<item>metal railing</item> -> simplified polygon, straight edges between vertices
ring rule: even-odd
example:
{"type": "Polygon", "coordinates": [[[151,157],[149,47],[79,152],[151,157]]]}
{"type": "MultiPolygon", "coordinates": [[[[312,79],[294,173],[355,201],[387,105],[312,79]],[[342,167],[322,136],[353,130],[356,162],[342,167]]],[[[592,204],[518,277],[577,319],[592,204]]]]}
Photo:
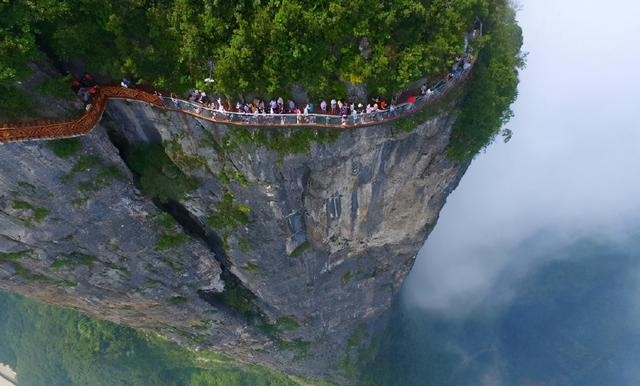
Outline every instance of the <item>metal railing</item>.
{"type": "Polygon", "coordinates": [[[141,90],[110,86],[102,87],[85,114],[77,120],[62,122],[39,121],[23,123],[0,124],[0,143],[4,142],[39,139],[49,139],[71,137],[87,134],[98,123],[109,99],[122,99],[142,101],[158,107],[173,111],[177,111],[213,122],[243,126],[286,127],[321,127],[345,129],[379,124],[411,115],[438,100],[457,84],[467,77],[472,67],[473,61],[470,66],[460,71],[447,81],[442,80],[434,85],[431,93],[415,96],[415,101],[402,103],[390,108],[369,113],[352,113],[346,116],[310,113],[306,114],[265,114],[224,111],[208,108],[198,103],[171,97],[161,97],[141,90]]]}
{"type": "Polygon", "coordinates": [[[458,83],[465,79],[472,68],[468,68],[460,71],[447,81],[443,80],[435,84],[428,94],[416,96],[414,102],[404,102],[390,108],[369,113],[361,113],[353,112],[346,116],[327,114],[308,113],[292,114],[249,113],[229,111],[207,107],[202,104],[173,97],[162,97],[165,108],[183,112],[213,122],[246,126],[276,126],[293,127],[297,126],[304,127],[311,126],[315,127],[348,128],[374,125],[408,116],[431,104],[439,99],[458,83]]]}

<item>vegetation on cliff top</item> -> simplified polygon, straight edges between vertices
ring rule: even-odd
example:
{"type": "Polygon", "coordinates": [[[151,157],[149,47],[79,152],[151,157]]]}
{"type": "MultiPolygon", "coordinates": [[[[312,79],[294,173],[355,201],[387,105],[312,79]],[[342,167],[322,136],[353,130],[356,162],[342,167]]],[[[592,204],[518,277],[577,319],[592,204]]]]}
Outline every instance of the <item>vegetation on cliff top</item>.
{"type": "Polygon", "coordinates": [[[524,56],[520,51],[523,42],[522,31],[515,19],[515,10],[504,0],[492,1],[488,16],[484,23],[484,34],[477,43],[479,55],[474,66],[473,75],[466,86],[466,93],[461,104],[460,114],[455,122],[448,153],[452,159],[460,161],[469,160],[490,143],[502,127],[513,115],[510,107],[517,97],[518,70],[524,66],[524,56]]]}
{"type": "Polygon", "coordinates": [[[298,83],[318,99],[344,96],[342,81],[368,85],[373,93],[388,94],[425,75],[439,75],[448,69],[451,59],[463,50],[464,35],[473,25],[475,17],[486,18],[491,0],[433,0],[429,1],[399,0],[388,2],[369,0],[308,1],[266,0],[239,0],[229,3],[218,0],[129,0],[125,8],[117,2],[90,0],[41,0],[37,1],[0,1],[0,83],[4,88],[29,74],[24,62],[37,57],[42,50],[62,63],[78,57],[93,71],[118,76],[128,76],[175,90],[191,87],[209,77],[211,60],[216,91],[230,95],[260,92],[288,95],[291,84],[298,83]]]}
{"type": "Polygon", "coordinates": [[[342,0],[329,2],[273,0],[238,0],[230,4],[217,0],[130,0],[124,8],[115,3],[92,0],[41,0],[37,2],[0,0],[0,114],[12,118],[30,103],[19,90],[18,82],[31,75],[26,63],[39,57],[43,52],[60,63],[68,63],[75,58],[82,60],[90,70],[115,77],[127,76],[157,87],[181,91],[193,86],[232,96],[261,94],[290,96],[293,84],[302,86],[313,99],[345,96],[345,82],[368,85],[370,93],[389,96],[421,77],[438,77],[447,71],[453,57],[463,52],[465,33],[482,20],[484,35],[475,44],[479,55],[453,136],[449,154],[454,160],[468,160],[491,141],[511,115],[510,105],[516,97],[517,69],[524,63],[519,51],[523,38],[509,0],[437,0],[380,2],[373,0],[342,0]],[[208,76],[215,79],[215,83],[203,83],[208,76]]]}

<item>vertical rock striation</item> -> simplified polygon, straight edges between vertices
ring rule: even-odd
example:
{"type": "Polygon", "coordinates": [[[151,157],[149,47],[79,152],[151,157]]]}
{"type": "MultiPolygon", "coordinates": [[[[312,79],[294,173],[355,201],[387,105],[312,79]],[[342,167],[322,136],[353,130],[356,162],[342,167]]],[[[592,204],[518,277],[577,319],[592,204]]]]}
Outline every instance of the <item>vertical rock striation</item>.
{"type": "Polygon", "coordinates": [[[455,112],[441,112],[409,132],[396,131],[391,123],[330,133],[320,129],[243,128],[216,124],[135,102],[111,101],[98,128],[82,139],[82,153],[59,159],[45,142],[15,143],[1,146],[0,250],[3,254],[0,287],[53,303],[70,306],[99,317],[142,328],[153,329],[191,346],[216,349],[246,361],[265,363],[295,374],[345,381],[346,368],[391,304],[447,198],[467,167],[451,161],[445,156],[455,112]],[[134,187],[134,177],[119,154],[144,143],[161,143],[172,162],[186,175],[198,181],[197,187],[184,197],[157,206],[134,187]]]}

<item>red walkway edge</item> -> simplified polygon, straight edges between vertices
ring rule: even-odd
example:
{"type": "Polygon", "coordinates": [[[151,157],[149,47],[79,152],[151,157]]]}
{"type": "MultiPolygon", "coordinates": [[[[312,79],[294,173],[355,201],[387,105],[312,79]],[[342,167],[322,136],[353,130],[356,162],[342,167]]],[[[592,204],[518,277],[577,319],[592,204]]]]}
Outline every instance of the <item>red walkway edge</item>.
{"type": "Polygon", "coordinates": [[[72,137],[83,135],[91,131],[99,122],[109,99],[127,99],[141,101],[171,111],[177,111],[212,122],[242,126],[297,127],[304,127],[342,129],[376,125],[412,115],[439,99],[456,84],[459,83],[469,75],[469,68],[457,77],[446,82],[443,88],[430,96],[419,96],[414,103],[405,103],[398,105],[396,111],[386,110],[370,114],[359,114],[354,120],[351,116],[348,123],[342,123],[339,116],[312,114],[302,117],[294,115],[264,115],[244,114],[232,112],[218,112],[206,109],[194,103],[182,100],[163,97],[140,90],[115,86],[105,86],[100,88],[98,94],[93,99],[92,104],[85,114],[77,120],[55,123],[20,123],[0,125],[0,143],[30,140],[41,140],[72,137]]]}
{"type": "Polygon", "coordinates": [[[44,124],[36,124],[25,126],[25,123],[11,124],[6,124],[0,128],[0,142],[4,142],[39,139],[52,139],[78,136],[86,134],[94,128],[102,117],[107,102],[109,98],[139,100],[159,107],[163,107],[163,103],[158,96],[138,90],[112,86],[100,87],[99,93],[93,99],[92,104],[85,114],[77,120],[56,123],[44,124]]]}

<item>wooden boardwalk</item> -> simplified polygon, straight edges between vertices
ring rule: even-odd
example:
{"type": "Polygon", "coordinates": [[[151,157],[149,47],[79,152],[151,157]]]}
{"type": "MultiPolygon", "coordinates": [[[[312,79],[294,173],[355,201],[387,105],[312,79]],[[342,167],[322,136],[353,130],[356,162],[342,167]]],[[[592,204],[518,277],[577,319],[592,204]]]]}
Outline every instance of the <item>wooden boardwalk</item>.
{"type": "Polygon", "coordinates": [[[93,98],[91,106],[83,116],[76,120],[63,122],[51,123],[28,122],[12,124],[5,124],[0,127],[0,142],[42,139],[52,139],[78,136],[86,134],[94,128],[100,120],[109,99],[129,99],[142,101],[159,107],[163,107],[162,101],[158,96],[138,90],[112,86],[101,87],[97,95],[93,98]]]}
{"type": "Polygon", "coordinates": [[[349,129],[358,127],[375,125],[409,116],[438,100],[457,84],[461,83],[470,74],[470,68],[445,83],[431,94],[418,96],[412,101],[400,104],[391,109],[382,110],[368,114],[350,114],[346,119],[337,115],[309,114],[250,114],[209,109],[197,103],[175,98],[163,97],[137,89],[114,86],[100,87],[89,108],[83,116],[76,120],[61,122],[26,122],[7,124],[0,124],[0,143],[30,140],[41,140],[72,137],[83,135],[91,131],[99,122],[109,99],[123,99],[141,101],[165,110],[178,111],[211,122],[241,126],[282,127],[290,128],[301,127],[320,127],[336,129],[349,129]]]}

